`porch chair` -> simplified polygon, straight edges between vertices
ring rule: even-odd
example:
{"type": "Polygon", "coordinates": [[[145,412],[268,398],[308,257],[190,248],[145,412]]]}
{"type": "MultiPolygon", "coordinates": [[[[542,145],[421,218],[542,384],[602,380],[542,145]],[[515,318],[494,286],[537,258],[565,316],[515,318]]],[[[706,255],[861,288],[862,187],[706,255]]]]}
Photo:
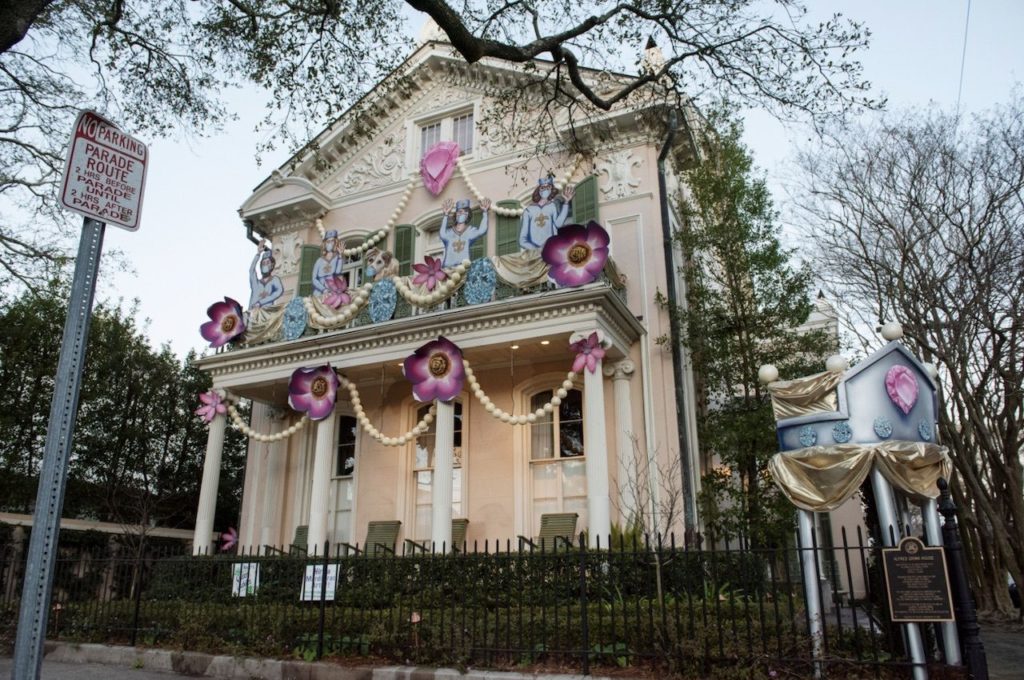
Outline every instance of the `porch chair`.
{"type": "Polygon", "coordinates": [[[364,553],[368,556],[378,556],[387,553],[394,554],[398,534],[402,523],[397,520],[389,521],[372,521],[368,523],[367,535],[362,550],[353,544],[345,543],[340,544],[346,549],[346,554],[353,553],[357,555],[364,553]]]}
{"type": "Polygon", "coordinates": [[[522,535],[518,536],[519,542],[519,549],[523,550],[527,547],[534,550],[541,550],[547,552],[552,552],[561,549],[571,549],[574,544],[575,530],[578,517],[578,513],[549,513],[541,515],[540,533],[534,541],[522,535]]]}
{"type": "Polygon", "coordinates": [[[308,525],[298,525],[296,527],[293,539],[287,550],[283,550],[275,546],[269,545],[264,545],[264,551],[266,555],[288,555],[293,556],[300,555],[304,555],[308,553],[308,525]]]}
{"type": "MultiPolygon", "coordinates": [[[[449,548],[450,552],[460,552],[463,548],[468,524],[469,520],[465,518],[454,518],[452,522],[451,535],[452,539],[449,548]]],[[[404,539],[406,554],[414,554],[418,552],[426,553],[430,553],[430,541],[424,541],[419,542],[411,539],[404,539]]]]}

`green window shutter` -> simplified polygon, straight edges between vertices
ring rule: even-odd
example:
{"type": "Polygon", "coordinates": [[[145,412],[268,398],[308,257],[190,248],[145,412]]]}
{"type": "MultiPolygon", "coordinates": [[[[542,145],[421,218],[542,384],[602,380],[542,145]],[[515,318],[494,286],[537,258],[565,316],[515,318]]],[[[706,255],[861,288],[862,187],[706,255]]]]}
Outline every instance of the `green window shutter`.
{"type": "MultiPolygon", "coordinates": [[[[496,255],[507,255],[519,252],[519,235],[521,227],[521,217],[508,217],[496,214],[496,255]]],[[[522,209],[520,202],[512,200],[506,200],[497,202],[497,207],[508,209],[522,209]]]]}
{"type": "Polygon", "coordinates": [[[312,281],[312,275],[314,266],[321,253],[321,247],[314,245],[303,245],[301,249],[300,264],[300,270],[298,282],[298,297],[305,297],[311,296],[313,292],[312,281]]]}
{"type": "Polygon", "coordinates": [[[413,225],[399,225],[395,227],[394,234],[393,254],[399,264],[399,275],[404,276],[410,275],[412,271],[413,251],[413,244],[415,229],[413,225]]]}
{"type": "Polygon", "coordinates": [[[571,223],[585,224],[591,220],[598,221],[598,203],[597,180],[596,176],[590,176],[576,185],[575,194],[572,203],[571,223]]]}
{"type": "MultiPolygon", "coordinates": [[[[486,256],[487,252],[487,245],[488,235],[484,234],[474,241],[470,248],[469,255],[470,260],[476,260],[486,256]]],[[[472,211],[470,224],[479,224],[482,217],[482,213],[479,209],[476,209],[472,211]]],[[[488,217],[494,217],[493,213],[488,217]]]]}

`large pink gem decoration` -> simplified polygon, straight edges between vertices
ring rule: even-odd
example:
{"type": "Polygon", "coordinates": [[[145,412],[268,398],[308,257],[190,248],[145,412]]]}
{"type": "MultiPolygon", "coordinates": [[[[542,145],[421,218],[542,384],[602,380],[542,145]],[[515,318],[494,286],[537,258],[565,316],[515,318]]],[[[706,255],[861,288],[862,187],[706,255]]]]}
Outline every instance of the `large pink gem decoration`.
{"type": "Polygon", "coordinates": [[[914,374],[908,367],[901,365],[895,365],[888,370],[885,379],[885,384],[887,393],[892,402],[906,414],[910,412],[917,400],[919,392],[918,382],[914,374]]]}
{"type": "Polygon", "coordinates": [[[421,176],[427,189],[436,197],[441,193],[453,174],[459,154],[459,145],[454,141],[437,142],[424,153],[420,165],[421,176]]]}

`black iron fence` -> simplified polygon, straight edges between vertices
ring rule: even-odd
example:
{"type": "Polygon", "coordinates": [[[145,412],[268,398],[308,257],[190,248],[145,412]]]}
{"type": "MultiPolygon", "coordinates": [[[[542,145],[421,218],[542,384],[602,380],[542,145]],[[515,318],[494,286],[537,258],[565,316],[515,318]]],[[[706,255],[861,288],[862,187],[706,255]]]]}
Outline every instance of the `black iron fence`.
{"type": "MultiPolygon", "coordinates": [[[[602,668],[629,667],[696,677],[812,677],[816,671],[827,677],[910,677],[899,627],[889,624],[881,584],[880,552],[859,533],[848,537],[844,530],[835,545],[760,549],[744,545],[679,546],[673,538],[620,541],[608,548],[588,548],[583,540],[555,551],[520,550],[510,542],[463,545],[459,551],[372,556],[343,554],[330,546],[316,553],[222,554],[195,557],[135,541],[121,548],[64,553],[58,561],[48,635],[51,639],[167,647],[232,654],[306,658],[357,657],[388,662],[460,667],[519,668],[589,673],[602,668]],[[801,551],[812,551],[826,616],[817,663],[804,600],[801,551]]],[[[0,637],[9,646],[14,635],[23,558],[9,549],[0,556],[0,637]]],[[[940,637],[926,630],[934,665],[941,665],[940,637]]],[[[955,669],[945,668],[943,677],[956,677],[955,669]]]]}

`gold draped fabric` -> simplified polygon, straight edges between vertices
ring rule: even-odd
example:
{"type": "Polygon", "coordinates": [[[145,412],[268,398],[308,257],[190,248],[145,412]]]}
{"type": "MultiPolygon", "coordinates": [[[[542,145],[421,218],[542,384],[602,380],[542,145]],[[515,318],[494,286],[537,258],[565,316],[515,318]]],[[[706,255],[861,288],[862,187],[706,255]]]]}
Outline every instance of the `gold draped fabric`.
{"type": "Polygon", "coordinates": [[[893,486],[915,500],[933,499],[938,496],[937,481],[939,477],[950,478],[951,464],[946,447],[931,443],[904,441],[887,441],[874,444],[847,444],[811,447],[776,454],[769,463],[769,470],[776,483],[793,504],[802,509],[818,512],[826,512],[837,508],[858,490],[874,465],[893,486]]]}
{"type": "Polygon", "coordinates": [[[244,339],[246,345],[255,345],[265,342],[279,339],[284,317],[285,306],[281,305],[265,308],[261,307],[250,310],[248,325],[244,339]]]}
{"type": "Polygon", "coordinates": [[[817,374],[792,380],[771,383],[768,387],[771,396],[775,419],[779,420],[821,412],[830,412],[838,410],[835,389],[844,376],[844,371],[827,371],[817,374]]]}
{"type": "Polygon", "coordinates": [[[491,259],[496,271],[498,279],[504,283],[522,289],[535,287],[546,282],[548,277],[549,267],[541,258],[541,252],[538,248],[530,250],[522,250],[513,254],[496,256],[491,259]]]}

